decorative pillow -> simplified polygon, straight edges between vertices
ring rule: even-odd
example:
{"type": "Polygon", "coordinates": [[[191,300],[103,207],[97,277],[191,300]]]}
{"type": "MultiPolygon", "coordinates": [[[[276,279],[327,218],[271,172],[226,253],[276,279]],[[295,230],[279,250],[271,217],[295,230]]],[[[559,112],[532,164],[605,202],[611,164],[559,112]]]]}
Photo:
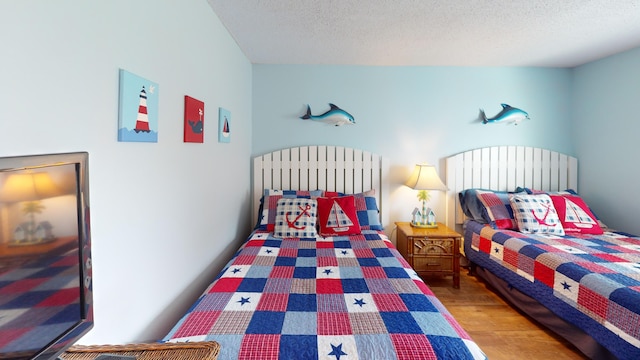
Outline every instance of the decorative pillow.
{"type": "Polygon", "coordinates": [[[309,198],[313,199],[323,195],[324,191],[320,190],[311,191],[295,190],[286,190],[264,189],[264,191],[259,210],[259,216],[258,223],[255,228],[264,230],[273,231],[275,226],[277,202],[282,198],[309,198]]]}
{"type": "Polygon", "coordinates": [[[487,221],[483,218],[482,213],[484,206],[479,200],[477,196],[477,189],[467,189],[458,193],[458,196],[461,208],[466,217],[481,223],[487,223],[487,221]]]}
{"type": "MultiPolygon", "coordinates": [[[[375,196],[375,190],[373,189],[360,193],[354,194],[353,193],[357,217],[361,230],[384,230],[380,220],[379,210],[375,196]]],[[[343,193],[326,191],[324,195],[326,197],[337,197],[346,196],[343,193]]]]}
{"type": "Polygon", "coordinates": [[[275,226],[273,233],[275,237],[282,238],[317,238],[316,226],[317,201],[312,199],[298,198],[281,198],[277,203],[275,226]]]}
{"type": "MultiPolygon", "coordinates": [[[[529,194],[536,194],[559,195],[571,195],[580,196],[576,191],[572,189],[568,189],[561,191],[548,191],[526,188],[517,188],[525,191],[529,194]]],[[[594,215],[594,218],[597,222],[601,229],[603,228],[607,228],[607,225],[602,222],[594,211],[589,207],[590,213],[594,215]]]]}
{"type": "Polygon", "coordinates": [[[318,205],[318,218],[320,231],[320,235],[324,236],[328,236],[360,234],[361,230],[358,219],[355,206],[354,196],[345,196],[341,197],[335,197],[331,198],[321,197],[317,199],[318,205]]]}
{"type": "Polygon", "coordinates": [[[563,236],[565,233],[550,196],[545,194],[529,195],[514,194],[510,196],[510,200],[518,226],[518,230],[523,233],[553,234],[563,236]]]}
{"type": "Polygon", "coordinates": [[[602,234],[603,232],[595,216],[583,200],[583,199],[576,195],[550,195],[551,199],[553,203],[565,232],[570,233],[602,234]]]}
{"type": "Polygon", "coordinates": [[[517,190],[524,191],[528,193],[529,194],[548,194],[546,195],[557,194],[561,195],[568,194],[577,195],[576,191],[572,189],[568,189],[561,191],[548,191],[535,189],[518,187],[517,190]]]}
{"type": "Polygon", "coordinates": [[[514,216],[514,211],[510,202],[509,197],[511,194],[507,192],[496,191],[475,190],[477,197],[483,206],[482,209],[482,217],[485,221],[485,223],[489,223],[492,228],[497,229],[509,229],[514,230],[518,229],[518,225],[514,216]]]}

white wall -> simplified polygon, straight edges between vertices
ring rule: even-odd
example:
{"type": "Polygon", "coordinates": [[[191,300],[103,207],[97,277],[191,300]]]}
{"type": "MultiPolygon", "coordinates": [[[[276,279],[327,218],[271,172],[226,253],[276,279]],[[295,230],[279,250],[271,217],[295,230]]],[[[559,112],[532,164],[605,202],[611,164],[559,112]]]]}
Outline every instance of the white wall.
{"type": "Polygon", "coordinates": [[[95,326],[80,342],[86,345],[154,340],[161,338],[178,319],[230,257],[249,230],[251,122],[252,67],[205,0],[158,1],[144,0],[75,1],[71,0],[21,0],[0,2],[0,156],[73,151],[88,151],[90,155],[90,186],[94,276],[95,326]],[[120,67],[159,84],[159,143],[126,143],[117,141],[118,103],[118,71],[120,67]],[[183,107],[185,94],[205,102],[205,144],[183,143],[183,107]],[[230,144],[217,143],[217,107],[229,109],[232,115],[232,139],[230,144]]]}
{"type": "MultiPolygon", "coordinates": [[[[567,69],[537,68],[414,67],[397,67],[254,65],[253,116],[253,155],[286,147],[310,144],[342,145],[364,149],[388,157],[391,165],[390,194],[390,221],[408,221],[411,210],[420,203],[416,199],[416,192],[402,185],[408,178],[415,163],[426,162],[436,165],[444,181],[444,157],[474,148],[495,145],[523,145],[543,147],[573,155],[570,120],[571,113],[570,100],[571,72],[567,69]],[[310,103],[312,114],[320,114],[328,110],[330,101],[354,115],[357,124],[335,127],[299,119],[310,103]],[[518,125],[494,124],[484,125],[478,121],[479,108],[484,108],[489,117],[498,113],[503,102],[529,112],[531,119],[518,125]]],[[[444,196],[433,191],[430,205],[444,222],[445,206],[444,196]]]]}
{"type": "Polygon", "coordinates": [[[638,179],[640,179],[640,169],[638,157],[638,136],[640,132],[640,116],[638,110],[640,99],[640,48],[636,48],[574,69],[573,96],[573,117],[572,130],[576,152],[579,158],[580,192],[601,219],[609,226],[636,234],[640,234],[640,224],[637,219],[638,206],[638,179]]]}

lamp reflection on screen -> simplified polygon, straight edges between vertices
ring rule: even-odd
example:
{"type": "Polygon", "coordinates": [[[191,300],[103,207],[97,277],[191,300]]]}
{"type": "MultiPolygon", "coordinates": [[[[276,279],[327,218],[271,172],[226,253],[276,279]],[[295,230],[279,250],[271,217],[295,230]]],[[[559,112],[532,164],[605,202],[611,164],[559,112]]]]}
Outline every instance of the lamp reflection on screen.
{"type": "Polygon", "coordinates": [[[52,225],[47,220],[36,222],[36,214],[41,214],[46,207],[42,204],[42,200],[53,197],[63,195],[64,191],[59,188],[54,182],[49,174],[45,172],[21,172],[8,175],[4,184],[0,190],[0,201],[10,203],[21,203],[21,210],[23,214],[29,220],[20,224],[14,229],[13,238],[8,245],[31,245],[43,243],[55,240],[55,237],[52,232],[52,225]]]}
{"type": "Polygon", "coordinates": [[[405,184],[406,186],[419,191],[417,195],[418,199],[422,202],[422,210],[418,219],[420,220],[412,219],[411,225],[415,227],[428,228],[433,228],[437,227],[433,211],[427,209],[426,204],[430,197],[428,191],[429,190],[433,190],[444,191],[448,190],[447,188],[438,175],[433,165],[423,164],[416,164],[413,172],[405,184]]]}

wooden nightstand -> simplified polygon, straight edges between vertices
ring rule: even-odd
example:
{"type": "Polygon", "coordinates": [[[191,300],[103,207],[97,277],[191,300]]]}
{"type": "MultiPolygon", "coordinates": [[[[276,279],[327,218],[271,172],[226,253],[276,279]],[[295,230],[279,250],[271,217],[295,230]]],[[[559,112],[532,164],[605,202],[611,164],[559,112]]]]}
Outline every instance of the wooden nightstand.
{"type": "Polygon", "coordinates": [[[397,230],[397,247],[400,253],[415,270],[420,275],[424,274],[427,275],[433,274],[448,275],[453,275],[453,288],[459,288],[460,284],[460,257],[459,248],[461,240],[461,235],[438,222],[438,227],[429,229],[417,228],[412,227],[409,222],[396,222],[397,230]]]}

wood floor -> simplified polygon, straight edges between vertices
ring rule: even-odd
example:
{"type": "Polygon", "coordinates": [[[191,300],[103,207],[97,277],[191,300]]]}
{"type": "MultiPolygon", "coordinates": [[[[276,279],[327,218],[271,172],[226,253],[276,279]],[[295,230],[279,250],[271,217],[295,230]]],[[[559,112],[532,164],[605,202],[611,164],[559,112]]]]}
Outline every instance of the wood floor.
{"type": "Polygon", "coordinates": [[[530,318],[514,309],[498,295],[488,289],[485,283],[473,276],[468,275],[464,268],[461,272],[461,283],[460,289],[453,289],[451,277],[429,277],[423,278],[435,294],[471,337],[485,353],[490,360],[503,360],[524,359],[528,360],[541,359],[563,360],[568,359],[588,359],[574,347],[530,318]]]}

